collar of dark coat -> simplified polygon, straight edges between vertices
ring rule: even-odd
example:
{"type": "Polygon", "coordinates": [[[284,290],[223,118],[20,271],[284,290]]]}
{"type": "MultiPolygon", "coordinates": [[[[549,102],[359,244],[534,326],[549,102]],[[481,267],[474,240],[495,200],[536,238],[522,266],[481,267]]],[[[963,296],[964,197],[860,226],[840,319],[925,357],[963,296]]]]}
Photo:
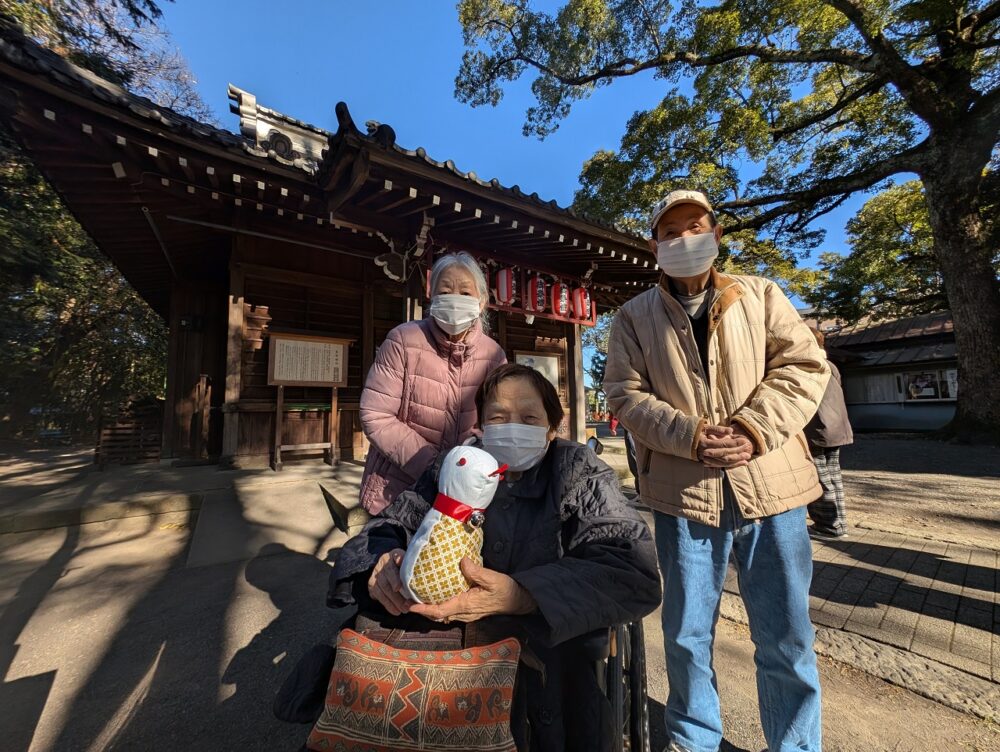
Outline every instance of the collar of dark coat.
{"type": "Polygon", "coordinates": [[[435,323],[433,317],[429,317],[420,321],[423,331],[429,342],[439,353],[443,358],[450,358],[453,353],[459,353],[464,361],[469,358],[482,332],[480,320],[477,318],[463,340],[456,342],[451,341],[448,334],[435,323]]]}
{"type": "MultiPolygon", "coordinates": [[[[743,288],[736,279],[711,267],[709,285],[712,290],[712,303],[708,313],[709,317],[708,332],[710,336],[717,328],[725,311],[744,295],[743,288]]],[[[661,273],[659,283],[662,298],[670,304],[680,307],[680,303],[675,299],[666,274],[661,273]]],[[[686,312],[681,311],[686,317],[686,312]]]]}
{"type": "MultiPolygon", "coordinates": [[[[546,495],[551,480],[561,471],[561,465],[567,449],[580,446],[574,442],[556,438],[551,441],[547,452],[542,461],[522,473],[521,477],[512,483],[510,489],[510,495],[519,498],[540,498],[546,495]]],[[[482,442],[478,441],[473,445],[479,448],[483,448],[482,442]]]]}

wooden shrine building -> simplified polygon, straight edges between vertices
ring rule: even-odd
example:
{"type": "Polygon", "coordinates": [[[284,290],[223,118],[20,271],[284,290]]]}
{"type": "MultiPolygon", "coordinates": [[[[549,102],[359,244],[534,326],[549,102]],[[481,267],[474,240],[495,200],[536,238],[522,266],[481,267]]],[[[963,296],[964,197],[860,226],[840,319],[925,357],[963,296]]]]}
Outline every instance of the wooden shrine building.
{"type": "Polygon", "coordinates": [[[239,114],[239,134],[194,121],[130,93],[46,51],[11,27],[0,25],[0,121],[13,132],[95,242],[169,327],[169,359],[161,456],[180,459],[216,458],[238,465],[266,464],[278,445],[318,446],[329,440],[341,457],[358,457],[364,451],[358,416],[359,395],[378,346],[390,328],[420,315],[427,293],[426,271],[440,253],[466,249],[480,261],[491,285],[492,333],[513,360],[532,360],[555,380],[570,415],[565,433],[576,440],[584,437],[585,401],[580,333],[599,311],[615,306],[656,282],[658,272],[644,240],[582,217],[514,187],[505,187],[398,145],[392,127],[374,122],[359,130],[345,104],[336,105],[337,131],[331,133],[261,106],[250,93],[230,86],[233,111],[239,114]],[[272,344],[279,340],[342,344],[346,365],[332,401],[329,372],[314,382],[299,375],[284,385],[280,412],[272,344]]]}

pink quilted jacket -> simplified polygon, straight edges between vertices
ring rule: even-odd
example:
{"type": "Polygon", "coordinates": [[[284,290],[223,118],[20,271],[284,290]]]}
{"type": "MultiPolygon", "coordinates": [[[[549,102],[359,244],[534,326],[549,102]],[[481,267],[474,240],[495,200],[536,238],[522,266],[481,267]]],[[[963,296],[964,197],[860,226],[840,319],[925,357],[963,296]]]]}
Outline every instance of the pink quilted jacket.
{"type": "Polygon", "coordinates": [[[399,493],[411,486],[438,455],[468,438],[476,422],[475,394],[487,375],[507,360],[499,344],[482,332],[477,321],[462,342],[452,343],[431,318],[402,324],[391,330],[378,351],[361,396],[360,413],[363,429],[370,443],[361,489],[361,504],[372,514],[377,514],[392,502],[399,493]]]}

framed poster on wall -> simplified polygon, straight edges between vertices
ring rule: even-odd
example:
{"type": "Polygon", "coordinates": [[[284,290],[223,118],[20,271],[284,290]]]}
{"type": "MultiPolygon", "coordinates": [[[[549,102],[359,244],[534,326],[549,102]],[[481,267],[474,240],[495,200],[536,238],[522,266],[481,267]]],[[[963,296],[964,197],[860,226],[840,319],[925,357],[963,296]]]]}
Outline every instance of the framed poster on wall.
{"type": "Polygon", "coordinates": [[[558,393],[562,393],[560,382],[561,364],[561,355],[554,353],[515,351],[514,354],[516,363],[530,367],[540,372],[555,388],[558,393]]]}

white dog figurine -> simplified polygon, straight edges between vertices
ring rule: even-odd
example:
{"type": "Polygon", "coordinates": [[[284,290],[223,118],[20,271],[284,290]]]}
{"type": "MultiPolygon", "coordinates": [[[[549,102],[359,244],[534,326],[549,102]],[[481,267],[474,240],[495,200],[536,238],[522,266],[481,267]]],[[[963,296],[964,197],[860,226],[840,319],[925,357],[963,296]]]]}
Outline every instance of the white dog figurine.
{"type": "Polygon", "coordinates": [[[439,604],[469,589],[470,585],[460,570],[460,560],[466,556],[478,564],[482,564],[483,523],[485,510],[491,502],[507,465],[499,467],[497,461],[486,451],[469,446],[458,446],[449,451],[442,462],[438,482],[438,494],[432,508],[428,511],[407,550],[400,571],[403,595],[418,603],[439,604]]]}

